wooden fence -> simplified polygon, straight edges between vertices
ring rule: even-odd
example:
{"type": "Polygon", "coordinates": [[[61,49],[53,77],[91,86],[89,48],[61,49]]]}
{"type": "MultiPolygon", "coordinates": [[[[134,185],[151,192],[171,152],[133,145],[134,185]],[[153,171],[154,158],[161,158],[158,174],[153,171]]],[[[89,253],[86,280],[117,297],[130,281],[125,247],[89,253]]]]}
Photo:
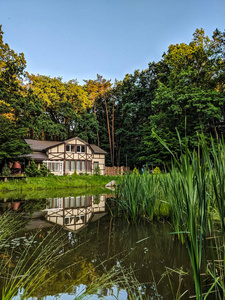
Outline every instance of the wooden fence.
{"type": "Polygon", "coordinates": [[[122,174],[126,173],[130,172],[130,167],[126,167],[122,166],[120,167],[105,167],[105,175],[124,175],[122,174]]]}

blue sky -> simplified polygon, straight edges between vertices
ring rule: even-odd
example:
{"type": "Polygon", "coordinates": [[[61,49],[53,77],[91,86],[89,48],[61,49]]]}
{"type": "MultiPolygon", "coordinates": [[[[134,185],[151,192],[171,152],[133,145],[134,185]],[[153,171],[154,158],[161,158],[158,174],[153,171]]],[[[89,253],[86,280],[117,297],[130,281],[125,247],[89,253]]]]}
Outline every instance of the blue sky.
{"type": "Polygon", "coordinates": [[[115,79],[122,80],[126,73],[133,73],[135,69],[146,69],[150,61],[159,61],[163,53],[167,51],[169,45],[183,42],[189,43],[196,28],[203,28],[210,37],[216,28],[222,31],[225,29],[225,0],[110,0],[0,0],[0,23],[4,32],[4,40],[17,52],[23,52],[27,61],[27,71],[31,73],[46,75],[53,77],[60,76],[66,81],[72,79],[78,79],[79,83],[83,84],[82,79],[95,79],[97,73],[108,79],[115,79]]]}

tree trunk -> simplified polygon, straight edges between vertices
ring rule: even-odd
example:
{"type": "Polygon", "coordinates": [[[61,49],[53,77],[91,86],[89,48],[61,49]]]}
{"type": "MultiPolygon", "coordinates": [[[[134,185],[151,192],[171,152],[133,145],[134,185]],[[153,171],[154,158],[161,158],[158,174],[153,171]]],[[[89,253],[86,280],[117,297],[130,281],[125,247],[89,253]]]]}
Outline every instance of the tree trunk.
{"type": "Polygon", "coordinates": [[[114,168],[114,101],[113,99],[113,104],[112,119],[112,165],[114,168]]]}
{"type": "Polygon", "coordinates": [[[107,123],[108,130],[109,140],[110,150],[111,164],[112,162],[112,146],[111,139],[110,126],[109,121],[108,110],[107,106],[106,97],[104,98],[105,102],[105,107],[106,111],[107,123]]]}
{"type": "MultiPolygon", "coordinates": [[[[97,130],[97,142],[99,148],[100,146],[100,142],[99,133],[97,130]]],[[[94,111],[95,117],[96,115],[96,110],[94,105],[94,111]]],[[[98,117],[96,117],[96,118],[97,118],[98,117]]]]}

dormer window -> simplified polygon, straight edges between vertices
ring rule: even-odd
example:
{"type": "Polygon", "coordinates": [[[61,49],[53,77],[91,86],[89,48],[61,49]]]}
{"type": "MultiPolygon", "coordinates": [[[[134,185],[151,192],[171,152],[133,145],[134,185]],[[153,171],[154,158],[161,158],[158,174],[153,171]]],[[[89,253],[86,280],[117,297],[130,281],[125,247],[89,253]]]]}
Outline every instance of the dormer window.
{"type": "Polygon", "coordinates": [[[77,146],[77,153],[85,153],[85,146],[77,146]]]}
{"type": "Polygon", "coordinates": [[[73,152],[74,154],[75,150],[75,145],[66,145],[66,152],[73,152]]]}

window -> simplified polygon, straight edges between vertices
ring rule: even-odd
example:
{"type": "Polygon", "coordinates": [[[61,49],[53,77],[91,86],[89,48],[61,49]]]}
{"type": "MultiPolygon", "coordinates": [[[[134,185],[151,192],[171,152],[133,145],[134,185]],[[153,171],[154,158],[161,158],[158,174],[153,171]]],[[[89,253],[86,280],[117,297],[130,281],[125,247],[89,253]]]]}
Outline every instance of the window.
{"type": "Polygon", "coordinates": [[[59,163],[55,163],[55,171],[59,171],[59,163]]]}
{"type": "Polygon", "coordinates": [[[81,206],[84,207],[85,207],[85,203],[86,197],[85,196],[81,196],[81,206]]]}
{"type": "Polygon", "coordinates": [[[71,200],[70,204],[70,207],[75,207],[75,201],[74,197],[71,197],[70,202],[71,200]]]}
{"type": "Polygon", "coordinates": [[[65,217],[65,225],[71,225],[69,224],[73,225],[75,221],[75,217],[73,216],[69,217],[65,217]]]}
{"type": "Polygon", "coordinates": [[[50,171],[53,171],[53,162],[51,162],[50,161],[49,166],[50,171]]]}
{"type": "Polygon", "coordinates": [[[76,198],[76,207],[80,207],[81,206],[80,201],[80,196],[79,196],[77,197],[76,198]]]}
{"type": "Polygon", "coordinates": [[[94,174],[99,175],[101,174],[101,171],[99,166],[99,162],[94,162],[93,164],[93,168],[94,174]]]}
{"type": "Polygon", "coordinates": [[[85,161],[82,161],[82,171],[86,171],[86,165],[85,161]]]}
{"type": "Polygon", "coordinates": [[[75,161],[71,161],[71,171],[74,171],[75,169],[75,161]]]}
{"type": "Polygon", "coordinates": [[[75,152],[75,145],[66,145],[66,152],[75,152]]]}
{"type": "Polygon", "coordinates": [[[81,170],[81,163],[80,165],[81,161],[77,161],[77,166],[76,170],[79,171],[81,170]]]}
{"type": "Polygon", "coordinates": [[[85,153],[85,146],[77,146],[77,152],[80,153],[85,153]]]}
{"type": "Polygon", "coordinates": [[[66,162],[65,167],[66,171],[70,171],[70,161],[66,160],[66,162]]]}
{"type": "Polygon", "coordinates": [[[94,162],[94,166],[93,164],[94,170],[99,167],[99,162],[94,162]]]}
{"type": "Polygon", "coordinates": [[[65,208],[70,208],[69,201],[69,197],[65,197],[65,208]]]}

